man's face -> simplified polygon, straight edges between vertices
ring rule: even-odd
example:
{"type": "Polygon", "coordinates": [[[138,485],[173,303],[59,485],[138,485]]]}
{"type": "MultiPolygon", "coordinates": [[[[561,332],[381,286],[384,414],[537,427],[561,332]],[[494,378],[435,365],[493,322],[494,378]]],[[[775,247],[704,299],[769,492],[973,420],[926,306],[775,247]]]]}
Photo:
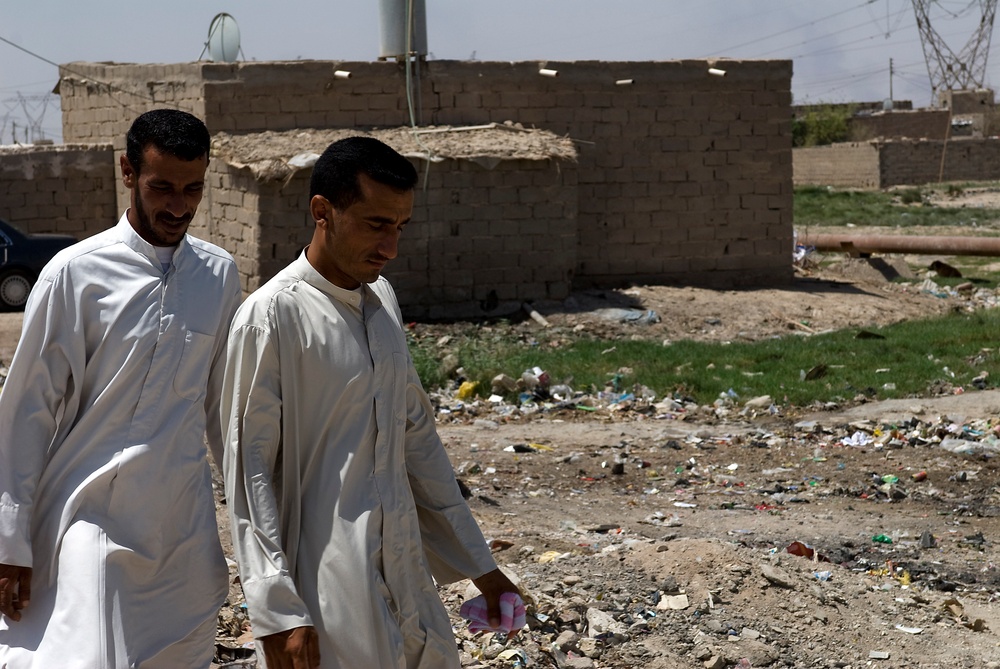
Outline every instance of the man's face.
{"type": "Polygon", "coordinates": [[[396,257],[399,236],[412,215],[413,191],[399,191],[361,174],[359,178],[361,198],[342,211],[335,210],[324,197],[314,196],[313,213],[322,232],[322,243],[316,245],[315,254],[310,253],[309,258],[318,271],[337,286],[348,289],[355,289],[362,283],[370,283],[376,281],[387,262],[396,257]]]}
{"type": "Polygon", "coordinates": [[[121,166],[124,184],[131,190],[131,205],[127,215],[129,221],[139,236],[154,246],[175,246],[183,238],[202,198],[208,161],[207,155],[190,161],[160,152],[155,146],[149,145],[144,149],[141,172],[138,176],[124,154],[121,158],[121,166]]]}

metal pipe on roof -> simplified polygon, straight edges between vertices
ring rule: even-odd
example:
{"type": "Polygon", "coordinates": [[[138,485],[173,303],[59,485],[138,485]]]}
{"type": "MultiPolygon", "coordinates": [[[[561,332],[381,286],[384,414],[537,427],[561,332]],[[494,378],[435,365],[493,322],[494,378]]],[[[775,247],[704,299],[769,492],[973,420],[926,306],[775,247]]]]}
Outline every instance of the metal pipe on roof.
{"type": "Polygon", "coordinates": [[[1000,256],[1000,237],[915,236],[907,235],[867,235],[798,233],[796,244],[803,246],[813,247],[818,251],[843,252],[853,254],[888,253],[900,253],[940,255],[1000,256]]]}

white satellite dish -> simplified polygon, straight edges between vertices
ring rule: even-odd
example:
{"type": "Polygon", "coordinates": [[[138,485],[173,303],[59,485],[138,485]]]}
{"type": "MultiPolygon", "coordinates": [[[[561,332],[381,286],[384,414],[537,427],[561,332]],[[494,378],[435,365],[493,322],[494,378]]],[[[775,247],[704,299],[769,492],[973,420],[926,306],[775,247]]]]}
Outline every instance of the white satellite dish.
{"type": "Polygon", "coordinates": [[[235,19],[229,13],[219,13],[212,20],[210,24],[207,47],[212,61],[219,62],[236,62],[240,49],[240,32],[235,19]]]}

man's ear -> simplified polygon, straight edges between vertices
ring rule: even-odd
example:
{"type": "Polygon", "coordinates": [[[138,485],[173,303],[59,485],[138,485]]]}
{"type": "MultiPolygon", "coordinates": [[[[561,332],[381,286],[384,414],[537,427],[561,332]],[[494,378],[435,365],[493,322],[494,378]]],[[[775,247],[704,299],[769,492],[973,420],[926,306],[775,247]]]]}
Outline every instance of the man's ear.
{"type": "Polygon", "coordinates": [[[310,212],[317,226],[324,228],[329,224],[329,220],[335,211],[332,205],[323,195],[314,195],[310,201],[310,212]]]}
{"type": "Polygon", "coordinates": [[[122,180],[125,187],[129,189],[133,188],[137,177],[126,155],[123,153],[120,157],[120,166],[122,174],[122,180]]]}

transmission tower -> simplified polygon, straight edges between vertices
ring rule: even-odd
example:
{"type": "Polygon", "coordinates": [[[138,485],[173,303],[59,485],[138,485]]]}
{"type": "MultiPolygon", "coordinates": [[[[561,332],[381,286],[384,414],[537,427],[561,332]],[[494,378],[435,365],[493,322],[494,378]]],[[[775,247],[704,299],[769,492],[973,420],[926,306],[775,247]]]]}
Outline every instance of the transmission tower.
{"type": "Polygon", "coordinates": [[[940,35],[931,24],[930,8],[937,0],[912,0],[935,102],[937,101],[939,92],[946,90],[965,90],[983,87],[995,13],[997,6],[997,0],[972,0],[966,9],[979,5],[981,12],[981,18],[975,31],[961,51],[957,54],[949,48],[940,35]]]}
{"type": "MultiPolygon", "coordinates": [[[[27,123],[23,125],[24,139],[25,143],[32,143],[44,138],[44,132],[41,127],[49,104],[55,102],[56,98],[55,94],[25,95],[18,93],[16,97],[6,98],[1,101],[8,111],[3,120],[3,127],[4,131],[14,108],[19,106],[27,123]]],[[[18,141],[15,124],[15,129],[12,133],[14,142],[18,141]]]]}

